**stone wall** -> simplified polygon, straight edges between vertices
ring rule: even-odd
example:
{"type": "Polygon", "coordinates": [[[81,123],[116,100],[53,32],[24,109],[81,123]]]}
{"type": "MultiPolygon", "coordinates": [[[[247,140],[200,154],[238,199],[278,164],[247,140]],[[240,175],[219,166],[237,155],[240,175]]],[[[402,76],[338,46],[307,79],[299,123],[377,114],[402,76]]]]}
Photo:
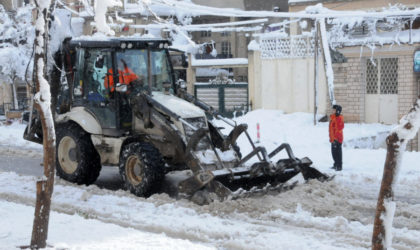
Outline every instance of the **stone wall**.
{"type": "MultiPolygon", "coordinates": [[[[343,115],[346,122],[365,122],[365,108],[364,104],[365,100],[365,89],[366,83],[365,79],[366,75],[366,60],[370,59],[367,57],[348,57],[346,62],[333,64],[334,76],[335,94],[336,102],[343,107],[343,115]]],[[[417,97],[418,86],[417,81],[417,77],[413,72],[413,54],[404,54],[406,55],[390,56],[389,57],[398,57],[398,120],[410,110],[417,97]]],[[[407,144],[407,150],[419,150],[419,137],[417,136],[407,144]]]]}
{"type": "Polygon", "coordinates": [[[364,63],[365,59],[361,58],[348,58],[347,62],[343,63],[339,63],[333,64],[334,78],[335,94],[336,102],[343,107],[343,115],[346,122],[364,122],[364,97],[365,93],[364,74],[364,63]]]}

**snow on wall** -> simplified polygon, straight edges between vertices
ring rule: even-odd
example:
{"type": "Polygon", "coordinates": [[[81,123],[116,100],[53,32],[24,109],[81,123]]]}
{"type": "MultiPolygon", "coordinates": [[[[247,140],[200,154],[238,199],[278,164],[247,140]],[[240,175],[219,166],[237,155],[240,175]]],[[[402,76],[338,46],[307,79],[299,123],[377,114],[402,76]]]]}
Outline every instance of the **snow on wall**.
{"type": "Polygon", "coordinates": [[[255,40],[251,40],[249,44],[248,45],[248,50],[251,51],[259,51],[260,49],[260,47],[259,43],[255,40]]]}

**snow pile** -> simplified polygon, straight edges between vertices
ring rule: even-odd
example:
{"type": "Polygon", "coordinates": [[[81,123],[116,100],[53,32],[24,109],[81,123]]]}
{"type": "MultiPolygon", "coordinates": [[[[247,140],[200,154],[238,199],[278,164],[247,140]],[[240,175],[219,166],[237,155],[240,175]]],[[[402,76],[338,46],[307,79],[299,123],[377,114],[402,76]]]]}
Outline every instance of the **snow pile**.
{"type": "MultiPolygon", "coordinates": [[[[80,214],[70,215],[56,212],[52,212],[50,216],[50,221],[48,243],[56,249],[87,249],[91,250],[120,249],[138,249],[139,246],[147,246],[147,249],[214,249],[187,240],[171,238],[162,233],[155,233],[143,232],[138,230],[104,222],[98,220],[88,219],[80,214]],[[72,232],[70,238],[68,232],[72,232]]],[[[2,215],[2,222],[11,227],[0,227],[0,241],[2,242],[0,249],[14,249],[19,246],[28,245],[32,227],[34,207],[5,201],[0,201],[0,212],[2,215]]]]}
{"type": "MultiPolygon", "coordinates": [[[[328,134],[328,123],[318,123],[315,127],[313,124],[313,114],[305,113],[299,113],[285,114],[284,112],[276,110],[256,110],[236,119],[237,124],[244,123],[248,124],[248,131],[253,141],[257,141],[257,123],[260,127],[261,145],[265,146],[268,152],[270,152],[283,143],[289,143],[294,151],[301,152],[300,156],[307,156],[309,152],[313,152],[310,157],[323,157],[317,155],[316,148],[320,149],[324,148],[328,151],[330,146],[328,134]]],[[[365,141],[365,138],[375,137],[379,134],[384,139],[382,134],[389,132],[392,128],[390,125],[346,123],[344,130],[344,146],[348,143],[349,147],[358,147],[375,148],[374,143],[380,143],[374,140],[365,141]],[[359,140],[364,140],[360,144],[359,140]]],[[[242,156],[249,152],[252,148],[245,135],[241,135],[238,140],[241,146],[242,156]]],[[[227,128],[223,132],[228,135],[231,128],[222,121],[218,120],[214,120],[218,126],[227,128]]],[[[322,154],[329,157],[330,152],[322,154]]],[[[299,153],[294,155],[299,157],[299,153]]]]}
{"type": "Polygon", "coordinates": [[[0,160],[6,156],[11,156],[18,157],[25,156],[31,158],[41,157],[43,153],[42,145],[27,141],[23,139],[23,133],[26,126],[17,122],[15,122],[10,125],[0,125],[0,160]]]}

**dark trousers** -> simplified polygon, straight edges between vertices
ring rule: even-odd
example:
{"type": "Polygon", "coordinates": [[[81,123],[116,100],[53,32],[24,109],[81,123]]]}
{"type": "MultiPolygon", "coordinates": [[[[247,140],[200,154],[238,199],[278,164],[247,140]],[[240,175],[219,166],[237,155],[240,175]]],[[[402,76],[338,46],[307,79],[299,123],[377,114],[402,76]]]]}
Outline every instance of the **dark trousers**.
{"type": "Polygon", "coordinates": [[[337,141],[334,141],[331,145],[331,149],[332,155],[334,162],[334,167],[338,170],[342,170],[342,144],[337,141]]]}

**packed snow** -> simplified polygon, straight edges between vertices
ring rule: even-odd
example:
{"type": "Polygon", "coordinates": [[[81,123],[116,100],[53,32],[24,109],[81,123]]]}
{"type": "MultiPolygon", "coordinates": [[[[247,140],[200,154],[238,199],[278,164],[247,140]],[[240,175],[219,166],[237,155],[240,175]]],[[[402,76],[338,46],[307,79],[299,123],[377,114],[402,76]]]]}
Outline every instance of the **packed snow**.
{"type": "MultiPolygon", "coordinates": [[[[238,123],[247,123],[252,140],[256,141],[256,123],[260,124],[261,139],[259,145],[267,146],[268,153],[283,142],[290,143],[297,157],[307,156],[314,162],[313,166],[325,173],[337,176],[331,181],[323,183],[314,180],[304,184],[303,177],[297,177],[289,182],[299,181],[297,185],[290,191],[221,202],[214,202],[208,205],[200,206],[184,199],[176,200],[165,194],[156,194],[147,199],[136,197],[126,191],[105,189],[96,185],[78,186],[57,178],[53,196],[48,243],[54,249],[136,249],[140,246],[150,249],[292,249],[365,249],[370,248],[375,210],[386,153],[386,149],[373,149],[366,144],[366,139],[391,131],[393,127],[379,124],[345,124],[343,153],[344,159],[343,172],[331,171],[332,161],[328,139],[328,123],[313,124],[313,115],[305,113],[286,114],[280,111],[268,110],[256,110],[234,120],[238,123]]],[[[14,172],[0,168],[0,209],[2,215],[1,224],[10,226],[0,228],[0,249],[12,249],[29,243],[32,226],[35,196],[35,183],[38,177],[18,174],[18,169],[14,172]]],[[[395,211],[392,248],[397,249],[417,249],[420,244],[420,170],[418,166],[420,152],[405,152],[399,177],[395,189],[395,211]]],[[[6,163],[14,157],[31,157],[35,167],[39,166],[41,151],[40,146],[23,141],[22,136],[24,125],[15,123],[9,126],[0,126],[0,148],[7,148],[11,151],[0,151],[0,158],[6,163]],[[29,156],[30,152],[39,152],[29,156]]],[[[252,149],[246,138],[242,136],[238,140],[243,156],[252,149]]],[[[228,126],[219,120],[217,124],[226,128],[224,132],[229,132],[228,126]]],[[[114,178],[119,179],[118,171],[114,170],[114,178]]]]}

